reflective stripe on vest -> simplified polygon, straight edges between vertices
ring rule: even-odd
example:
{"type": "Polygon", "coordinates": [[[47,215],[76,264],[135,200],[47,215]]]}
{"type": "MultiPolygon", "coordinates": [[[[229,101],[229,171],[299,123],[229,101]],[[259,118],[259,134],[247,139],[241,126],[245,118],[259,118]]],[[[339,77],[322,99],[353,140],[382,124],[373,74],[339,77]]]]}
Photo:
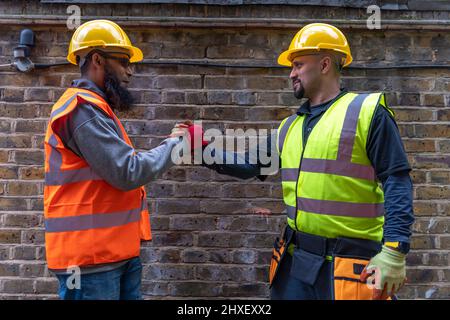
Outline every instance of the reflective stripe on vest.
{"type": "MultiPolygon", "coordinates": [[[[307,172],[325,173],[338,175],[369,180],[375,180],[376,176],[372,167],[339,160],[318,159],[304,158],[302,161],[302,171],[307,172]]],[[[299,168],[282,168],[281,173],[282,181],[297,181],[299,173],[299,168]]]]}
{"type": "MultiPolygon", "coordinates": [[[[334,201],[309,199],[297,197],[297,207],[305,211],[329,215],[345,216],[349,216],[352,214],[357,217],[367,217],[371,218],[381,216],[384,214],[384,205],[376,203],[375,204],[367,203],[354,203],[334,201]]],[[[294,220],[296,216],[296,207],[287,205],[286,208],[286,214],[290,219],[294,220]]]]}
{"type": "MultiPolygon", "coordinates": [[[[288,137],[293,135],[290,129],[295,130],[297,139],[301,139],[300,128],[303,128],[303,121],[295,121],[304,117],[295,114],[287,118],[279,129],[278,141],[279,151],[282,158],[281,175],[286,206],[287,217],[296,223],[298,213],[303,212],[311,214],[325,215],[341,217],[370,218],[376,218],[384,216],[384,202],[377,202],[378,196],[365,198],[352,199],[351,192],[341,198],[350,199],[337,201],[326,197],[327,190],[321,183],[315,184],[324,190],[316,191],[309,186],[302,185],[295,196],[293,192],[297,189],[297,184],[305,179],[304,174],[324,174],[328,177],[326,181],[335,181],[334,176],[342,183],[352,183],[355,190],[348,191],[358,193],[358,186],[365,185],[364,194],[372,190],[378,194],[380,190],[377,186],[375,171],[368,160],[366,152],[357,147],[365,154],[357,153],[356,157],[360,163],[353,163],[351,157],[355,156],[353,148],[355,144],[358,124],[364,102],[371,96],[370,108],[376,96],[368,94],[349,95],[345,94],[332,104],[328,110],[328,119],[334,127],[325,132],[334,132],[341,130],[335,134],[336,140],[323,140],[316,128],[314,148],[310,145],[304,148],[309,148],[301,160],[301,172],[297,165],[297,158],[303,147],[293,150],[295,144],[290,143],[289,157],[294,157],[287,162],[283,152],[286,147],[288,137]],[[345,114],[336,118],[342,119],[342,128],[336,127],[337,122],[333,123],[334,112],[339,112],[346,107],[345,114]],[[332,154],[323,151],[311,152],[315,148],[327,148],[331,145],[336,151],[334,160],[332,154]],[[317,155],[328,154],[327,158],[312,158],[311,155],[317,155]],[[324,143],[317,143],[322,139],[324,143]]],[[[363,115],[364,124],[370,123],[371,115],[367,108],[363,115]]],[[[314,183],[315,176],[307,176],[309,181],[314,183]]],[[[323,125],[324,116],[315,127],[320,127],[319,123],[323,125]]],[[[367,136],[367,131],[358,133],[367,136]]],[[[359,142],[362,138],[358,134],[359,142]]],[[[320,176],[316,177],[321,180],[320,176]]]]}
{"type": "Polygon", "coordinates": [[[286,136],[287,133],[290,127],[297,117],[297,115],[295,114],[288,117],[288,118],[281,129],[280,130],[278,137],[279,154],[281,154],[286,136]]]}
{"type": "Polygon", "coordinates": [[[49,186],[62,185],[77,182],[91,180],[104,180],[94,172],[90,167],[86,167],[78,169],[70,170],[61,170],[62,158],[61,154],[57,149],[57,140],[54,134],[52,134],[48,142],[53,148],[50,154],[49,163],[49,171],[45,172],[45,184],[49,186]]]}
{"type": "Polygon", "coordinates": [[[353,147],[355,139],[356,132],[356,128],[360,112],[364,101],[369,95],[367,94],[358,94],[352,101],[347,109],[342,129],[341,134],[338,152],[337,159],[340,160],[351,162],[353,147]]]}
{"type": "Polygon", "coordinates": [[[384,214],[384,203],[356,203],[335,201],[325,200],[319,200],[297,197],[297,206],[299,210],[316,213],[330,215],[344,216],[363,217],[367,217],[371,218],[381,216],[384,214]]]}
{"type": "Polygon", "coordinates": [[[45,220],[45,232],[58,232],[77,231],[98,228],[114,227],[124,225],[132,222],[136,222],[140,220],[141,207],[129,210],[120,212],[118,212],[89,214],[77,216],[69,216],[61,218],[51,218],[45,220]]]}
{"type": "Polygon", "coordinates": [[[296,216],[296,212],[297,210],[295,206],[292,206],[286,205],[286,213],[288,217],[289,218],[293,220],[294,220],[296,216]]]}
{"type": "Polygon", "coordinates": [[[90,180],[104,180],[99,176],[89,167],[79,169],[62,171],[60,170],[50,171],[45,173],[45,184],[51,186],[62,185],[70,183],[85,181],[90,180]]]}
{"type": "Polygon", "coordinates": [[[134,257],[139,255],[140,239],[151,240],[151,235],[146,195],[144,187],[128,191],[122,191],[110,185],[92,170],[86,161],[67,149],[61,140],[53,130],[54,123],[70,113],[81,103],[88,103],[100,109],[113,119],[117,126],[120,136],[128,145],[133,146],[122,125],[104,99],[95,93],[83,89],[69,88],[53,106],[45,140],[45,157],[44,220],[46,235],[46,248],[47,260],[49,269],[64,269],[72,265],[81,266],[115,262],[134,257]]]}
{"type": "Polygon", "coordinates": [[[75,102],[75,100],[77,97],[77,95],[82,97],[85,96],[93,98],[95,98],[92,94],[86,93],[82,92],[84,93],[78,93],[73,95],[59,108],[51,112],[50,118],[53,118],[63,112],[69,107],[72,102],[75,102]]]}

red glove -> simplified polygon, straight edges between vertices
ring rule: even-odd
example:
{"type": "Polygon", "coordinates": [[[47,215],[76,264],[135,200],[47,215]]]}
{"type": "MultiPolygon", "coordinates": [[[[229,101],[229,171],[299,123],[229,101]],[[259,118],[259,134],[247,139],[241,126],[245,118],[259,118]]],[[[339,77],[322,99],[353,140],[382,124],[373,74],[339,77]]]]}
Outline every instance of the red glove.
{"type": "Polygon", "coordinates": [[[202,127],[202,126],[191,124],[188,128],[189,133],[190,137],[191,146],[191,150],[194,150],[205,146],[209,144],[209,142],[204,140],[204,131],[202,127]],[[201,141],[201,145],[199,145],[200,140],[201,141]]]}

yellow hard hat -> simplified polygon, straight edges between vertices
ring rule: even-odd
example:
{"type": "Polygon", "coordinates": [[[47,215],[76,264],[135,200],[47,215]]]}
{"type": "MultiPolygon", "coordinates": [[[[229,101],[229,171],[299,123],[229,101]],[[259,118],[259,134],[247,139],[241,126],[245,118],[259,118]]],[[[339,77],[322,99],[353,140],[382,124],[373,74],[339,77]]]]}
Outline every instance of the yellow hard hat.
{"type": "Polygon", "coordinates": [[[93,20],[85,23],[78,27],[73,35],[69,46],[67,60],[71,63],[76,65],[77,63],[76,57],[78,53],[85,52],[89,49],[98,49],[102,48],[107,49],[120,48],[125,49],[129,52],[130,58],[130,62],[137,62],[143,60],[143,53],[139,48],[132,46],[131,42],[126,34],[118,24],[108,20],[93,20]]]}
{"type": "Polygon", "coordinates": [[[332,50],[344,54],[345,58],[344,67],[349,65],[353,60],[348,42],[343,33],[337,28],[331,25],[323,23],[313,23],[305,26],[296,34],[290,44],[289,49],[281,53],[278,59],[278,64],[291,67],[293,58],[295,53],[316,51],[321,50],[332,50]]]}

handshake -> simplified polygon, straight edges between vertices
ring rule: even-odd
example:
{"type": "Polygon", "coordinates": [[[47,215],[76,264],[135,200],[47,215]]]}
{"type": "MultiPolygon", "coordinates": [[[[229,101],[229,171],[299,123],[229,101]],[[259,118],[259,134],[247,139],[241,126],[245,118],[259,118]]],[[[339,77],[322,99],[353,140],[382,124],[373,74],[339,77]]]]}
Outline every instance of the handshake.
{"type": "Polygon", "coordinates": [[[192,152],[193,152],[202,148],[208,144],[208,142],[204,140],[204,131],[202,126],[197,125],[193,124],[191,120],[187,120],[182,123],[177,123],[172,130],[168,138],[172,138],[179,137],[186,138],[190,146],[192,152]]]}

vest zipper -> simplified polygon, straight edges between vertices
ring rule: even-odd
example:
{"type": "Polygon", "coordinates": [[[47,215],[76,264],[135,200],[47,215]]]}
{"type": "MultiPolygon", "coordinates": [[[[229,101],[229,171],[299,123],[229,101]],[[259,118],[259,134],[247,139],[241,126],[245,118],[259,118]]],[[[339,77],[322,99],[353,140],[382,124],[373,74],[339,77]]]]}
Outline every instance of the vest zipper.
{"type": "MultiPolygon", "coordinates": [[[[299,166],[299,172],[297,178],[295,192],[295,226],[297,231],[299,231],[298,228],[297,224],[298,206],[297,196],[298,188],[298,183],[299,177],[301,173],[301,165],[303,158],[304,153],[306,149],[306,146],[309,139],[305,140],[305,136],[303,127],[305,123],[305,121],[303,121],[302,126],[302,143],[304,140],[304,143],[301,155],[299,166]]],[[[320,117],[320,118],[314,127],[314,128],[311,128],[310,133],[309,131],[308,137],[309,138],[312,132],[312,131],[320,121],[325,113],[328,112],[329,108],[348,92],[346,91],[341,91],[341,93],[332,100],[329,103],[327,108],[326,109],[320,117]]]]}
{"type": "Polygon", "coordinates": [[[304,153],[304,152],[306,148],[307,141],[306,141],[302,150],[302,152],[299,165],[299,169],[297,178],[296,182],[295,195],[295,226],[297,231],[299,231],[297,223],[298,207],[298,203],[297,199],[298,195],[297,196],[298,188],[298,182],[301,171],[301,165],[304,153]]]}

